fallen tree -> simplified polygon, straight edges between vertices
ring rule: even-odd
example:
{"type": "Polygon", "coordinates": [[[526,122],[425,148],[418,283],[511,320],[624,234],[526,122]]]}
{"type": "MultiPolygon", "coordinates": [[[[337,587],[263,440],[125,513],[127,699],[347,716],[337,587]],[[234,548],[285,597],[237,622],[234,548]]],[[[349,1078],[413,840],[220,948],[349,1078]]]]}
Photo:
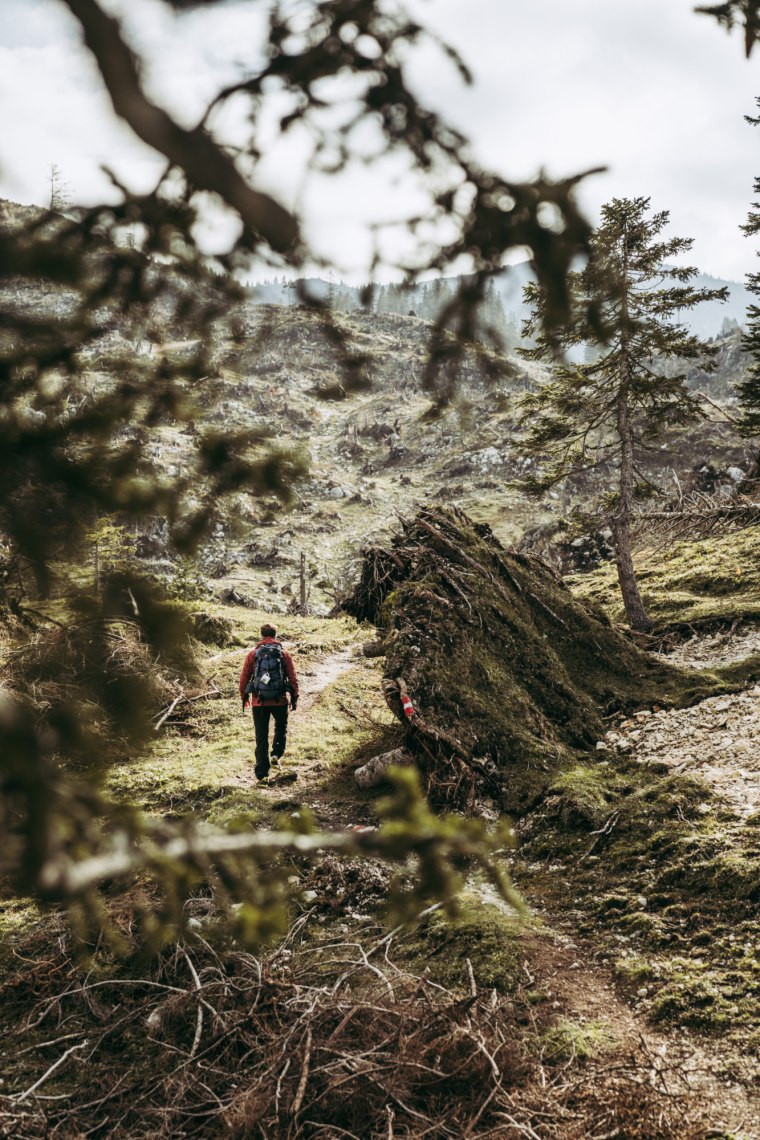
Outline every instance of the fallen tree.
{"type": "Polygon", "coordinates": [[[358,619],[374,622],[386,647],[385,696],[395,715],[407,725],[406,747],[415,755],[433,802],[472,810],[477,792],[490,794],[502,809],[523,811],[540,796],[559,768],[576,759],[579,751],[592,749],[604,733],[604,718],[612,713],[655,703],[685,705],[726,687],[719,675],[685,673],[641,650],[634,641],[612,626],[602,611],[576,600],[561,579],[540,559],[503,548],[487,526],[478,525],[455,508],[425,508],[412,520],[403,521],[390,546],[365,548],[360,580],[341,608],[358,619]]]}

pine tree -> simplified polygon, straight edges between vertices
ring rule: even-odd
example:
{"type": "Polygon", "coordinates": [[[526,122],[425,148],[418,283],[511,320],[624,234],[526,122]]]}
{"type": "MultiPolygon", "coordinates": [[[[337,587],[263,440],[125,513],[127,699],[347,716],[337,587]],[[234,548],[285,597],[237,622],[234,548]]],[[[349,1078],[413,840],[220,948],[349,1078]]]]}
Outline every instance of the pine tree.
{"type": "Polygon", "coordinates": [[[496,338],[502,347],[507,347],[507,324],[503,301],[493,276],[490,276],[486,285],[484,299],[481,306],[482,323],[487,333],[496,338]]]}
{"type": "Polygon", "coordinates": [[[649,482],[641,471],[641,454],[669,427],[685,424],[700,415],[699,403],[688,391],[683,370],[664,375],[660,366],[668,361],[698,360],[708,369],[714,350],[679,322],[680,314],[705,300],[726,299],[727,289],[696,289],[689,284],[698,270],[673,265],[673,260],[692,246],[691,239],[661,237],[670,217],[667,211],[651,213],[649,198],[615,199],[602,208],[602,221],[592,240],[592,257],[585,269],[571,276],[572,313],[568,326],[551,341],[539,329],[545,298],[538,284],[527,285],[525,295],[533,310],[524,327],[524,335],[536,337],[535,347],[520,350],[528,360],[554,360],[551,378],[523,400],[523,423],[529,425],[523,446],[526,452],[546,459],[545,473],[524,483],[528,490],[539,494],[571,475],[604,467],[616,470],[616,490],[606,508],[614,539],[618,576],[628,621],[638,631],[651,627],[637,583],[631,548],[631,524],[636,501],[649,482]],[[556,350],[578,350],[598,339],[591,321],[590,302],[596,297],[605,336],[598,355],[581,364],[557,359],[556,350]]]}
{"type": "MultiPolygon", "coordinates": [[[[752,357],[754,362],[748,367],[744,380],[736,386],[742,411],[740,428],[747,435],[760,435],[760,304],[750,304],[747,309],[747,319],[746,332],[742,339],[742,349],[752,357]]],[[[760,233],[760,201],[753,203],[745,223],[741,228],[745,235],[752,237],[760,233]]],[[[746,282],[748,291],[760,299],[760,272],[747,274],[746,282]]],[[[760,117],[756,118],[746,115],[746,120],[754,126],[760,125],[760,117]]],[[[760,196],[760,178],[756,178],[754,184],[754,193],[760,196]]],[[[760,108],[760,98],[756,102],[760,108]]]]}
{"type": "Polygon", "coordinates": [[[47,181],[49,189],[49,202],[48,207],[51,212],[63,213],[71,207],[71,189],[64,177],[60,167],[54,163],[50,165],[47,181]]]}

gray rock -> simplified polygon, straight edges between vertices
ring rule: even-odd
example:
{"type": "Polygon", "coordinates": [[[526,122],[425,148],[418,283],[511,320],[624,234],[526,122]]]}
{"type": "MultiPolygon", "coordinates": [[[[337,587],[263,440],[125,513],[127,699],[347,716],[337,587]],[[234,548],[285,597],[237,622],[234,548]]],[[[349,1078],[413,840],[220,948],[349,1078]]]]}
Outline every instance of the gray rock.
{"type": "Polygon", "coordinates": [[[414,758],[405,748],[398,748],[374,757],[363,766],[355,770],[354,777],[358,786],[365,789],[375,787],[384,781],[388,767],[399,766],[405,767],[414,765],[414,758]]]}

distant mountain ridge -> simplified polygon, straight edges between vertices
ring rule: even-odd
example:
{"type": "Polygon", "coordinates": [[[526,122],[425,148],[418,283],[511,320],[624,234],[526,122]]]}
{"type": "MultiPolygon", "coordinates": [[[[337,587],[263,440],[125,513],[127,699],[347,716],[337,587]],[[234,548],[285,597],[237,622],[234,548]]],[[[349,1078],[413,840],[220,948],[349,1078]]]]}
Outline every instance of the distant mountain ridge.
{"type": "MultiPolygon", "coordinates": [[[[535,279],[528,261],[524,261],[495,274],[483,316],[486,323],[496,324],[500,329],[507,349],[512,349],[519,343],[521,326],[528,312],[523,300],[524,285],[535,279]],[[496,299],[501,302],[502,312],[493,307],[496,299]]],[[[714,277],[708,274],[699,274],[693,282],[696,287],[712,289],[729,288],[727,302],[706,302],[685,314],[689,328],[701,337],[713,338],[728,331],[725,322],[745,325],[747,306],[755,301],[743,283],[714,277]]],[[[374,285],[372,311],[434,319],[440,307],[462,281],[462,277],[453,276],[425,281],[407,290],[396,284],[374,285]]],[[[300,280],[299,284],[318,299],[330,299],[338,310],[351,310],[363,307],[367,286],[350,285],[342,281],[313,277],[300,280]]],[[[257,304],[287,305],[300,303],[296,283],[281,278],[248,284],[249,299],[257,304]]],[[[0,231],[37,221],[45,216],[45,210],[0,198],[0,231]]]]}
{"type": "MultiPolygon", "coordinates": [[[[744,325],[747,307],[753,300],[744,283],[716,278],[708,274],[699,274],[693,281],[694,287],[711,289],[728,288],[728,300],[723,303],[716,301],[702,303],[685,315],[690,329],[701,337],[713,338],[726,331],[726,321],[744,325]]],[[[383,312],[393,312],[434,318],[435,293],[441,294],[441,302],[461,283],[462,277],[447,277],[438,280],[423,282],[409,289],[403,289],[397,285],[377,285],[373,287],[372,309],[383,312]]],[[[529,312],[523,301],[523,287],[535,278],[527,260],[503,270],[492,279],[503,309],[508,342],[516,342],[522,323],[529,312]]],[[[300,284],[309,294],[321,299],[331,299],[337,309],[354,309],[362,306],[362,294],[368,287],[315,277],[303,279],[300,284]]],[[[282,279],[251,284],[248,295],[255,303],[274,304],[299,303],[296,283],[282,279]]]]}

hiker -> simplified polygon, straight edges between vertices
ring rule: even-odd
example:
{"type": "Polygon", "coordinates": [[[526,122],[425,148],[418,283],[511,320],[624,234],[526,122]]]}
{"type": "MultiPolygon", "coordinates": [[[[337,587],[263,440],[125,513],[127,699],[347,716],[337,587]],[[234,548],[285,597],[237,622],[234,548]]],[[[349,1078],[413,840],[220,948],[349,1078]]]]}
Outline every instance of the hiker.
{"type": "Polygon", "coordinates": [[[255,775],[259,781],[267,781],[270,768],[269,741],[269,719],[274,719],[274,733],[272,745],[271,764],[277,767],[286,747],[289,696],[291,709],[295,712],[299,693],[298,681],[291,656],[278,641],[276,628],[266,622],[261,628],[261,639],[246,657],[240,677],[240,692],[244,712],[251,702],[255,734],[255,775]]]}

